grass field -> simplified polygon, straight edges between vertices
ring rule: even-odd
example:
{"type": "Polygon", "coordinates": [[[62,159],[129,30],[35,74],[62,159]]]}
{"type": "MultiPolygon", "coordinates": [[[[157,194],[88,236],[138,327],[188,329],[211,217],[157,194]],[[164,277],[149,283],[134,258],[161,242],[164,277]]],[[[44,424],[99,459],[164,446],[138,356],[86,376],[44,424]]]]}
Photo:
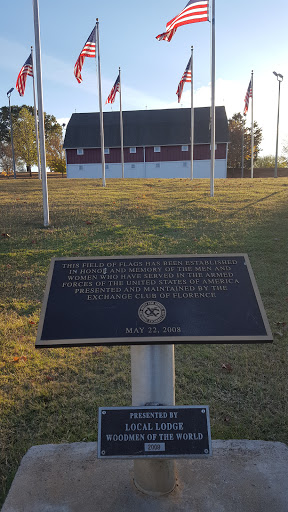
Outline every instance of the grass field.
{"type": "Polygon", "coordinates": [[[0,306],[0,440],[0,490],[3,502],[22,457],[31,445],[96,440],[98,406],[131,405],[130,360],[130,347],[46,349],[37,352],[34,347],[38,320],[50,261],[53,256],[87,256],[164,254],[248,253],[274,337],[274,344],[176,346],[176,405],[207,403],[210,407],[212,438],[258,439],[288,442],[287,403],[287,357],[288,325],[287,258],[288,178],[271,179],[215,180],[215,198],[210,197],[209,180],[108,180],[105,189],[98,180],[52,180],[48,182],[51,226],[43,228],[42,193],[41,182],[34,180],[2,180],[0,184],[1,201],[0,230],[1,275],[0,306]]]}

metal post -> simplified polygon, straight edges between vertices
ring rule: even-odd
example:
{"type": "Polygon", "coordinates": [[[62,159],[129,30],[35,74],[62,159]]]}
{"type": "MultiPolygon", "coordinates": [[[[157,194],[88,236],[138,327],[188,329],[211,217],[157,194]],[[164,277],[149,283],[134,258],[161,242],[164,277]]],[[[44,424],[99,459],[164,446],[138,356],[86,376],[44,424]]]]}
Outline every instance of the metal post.
{"type": "Polygon", "coordinates": [[[254,129],[253,110],[253,98],[254,94],[253,75],[253,71],[252,69],[251,78],[251,87],[252,91],[251,104],[251,178],[253,178],[254,168],[254,129]]]}
{"type": "Polygon", "coordinates": [[[211,126],[211,160],[210,183],[210,196],[213,197],[214,195],[214,185],[215,163],[215,0],[212,0],[212,11],[211,34],[211,114],[210,118],[211,126]]]}
{"type": "Polygon", "coordinates": [[[105,164],[104,141],[104,129],[103,116],[102,99],[101,78],[100,55],[99,29],[99,22],[97,18],[96,23],[96,34],[97,42],[96,46],[98,54],[98,80],[99,100],[100,122],[100,128],[101,146],[101,150],[102,172],[102,184],[104,188],[106,186],[105,169],[105,164]]]}
{"type": "Polygon", "coordinates": [[[146,179],[146,148],[147,147],[143,146],[143,155],[144,171],[144,175],[146,179]]]}
{"type": "Polygon", "coordinates": [[[34,23],[35,41],[36,68],[37,78],[38,107],[39,119],[40,152],[41,156],[41,166],[42,188],[43,202],[44,224],[45,227],[49,226],[49,215],[48,192],[47,181],[46,162],[45,139],[44,116],[43,102],[42,81],[41,58],[40,33],[38,0],[33,0],[34,23]]]}
{"type": "Polygon", "coordinates": [[[193,168],[194,148],[194,113],[193,94],[193,46],[191,46],[191,180],[193,180],[193,168]]]}
{"type": "Polygon", "coordinates": [[[15,88],[11,88],[7,93],[8,98],[9,102],[9,111],[10,125],[11,139],[12,153],[13,165],[13,169],[14,179],[16,179],[16,169],[15,156],[14,149],[13,132],[13,128],[11,112],[11,107],[10,100],[11,94],[14,89],[15,88]]]}
{"type": "Polygon", "coordinates": [[[40,161],[39,142],[38,124],[37,105],[36,99],[35,82],[34,59],[33,54],[33,48],[31,45],[31,51],[33,79],[33,86],[34,106],[34,113],[35,127],[36,139],[37,151],[38,171],[38,178],[41,179],[41,165],[40,161]]]}
{"type": "MultiPolygon", "coordinates": [[[[281,80],[278,80],[279,83],[278,101],[278,105],[277,122],[276,141],[276,145],[275,162],[275,166],[274,177],[277,178],[278,174],[277,170],[278,160],[278,144],[279,126],[279,120],[280,102],[280,88],[281,80]]],[[[278,79],[278,77],[276,78],[278,79]]]]}
{"type": "MultiPolygon", "coordinates": [[[[175,405],[175,377],[174,354],[174,345],[137,345],[131,347],[131,366],[132,388],[132,406],[157,405],[175,405]]],[[[158,496],[169,493],[174,489],[176,482],[175,460],[162,459],[134,459],[134,483],[139,490],[147,494],[154,496],[158,496]]]]}
{"type": "Polygon", "coordinates": [[[245,124],[244,126],[245,120],[242,126],[242,130],[241,145],[241,178],[244,178],[244,138],[245,124]]]}
{"type": "Polygon", "coordinates": [[[122,103],[122,88],[121,71],[119,66],[119,76],[120,92],[119,90],[120,96],[120,134],[121,152],[121,156],[122,174],[122,178],[124,178],[124,154],[123,135],[123,122],[122,103]]]}

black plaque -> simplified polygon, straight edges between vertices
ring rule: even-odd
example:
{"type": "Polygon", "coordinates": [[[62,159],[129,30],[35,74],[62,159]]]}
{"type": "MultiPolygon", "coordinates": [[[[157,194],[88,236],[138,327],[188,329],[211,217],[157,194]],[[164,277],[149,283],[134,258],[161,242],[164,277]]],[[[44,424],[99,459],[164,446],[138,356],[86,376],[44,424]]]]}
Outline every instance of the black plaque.
{"type": "Polygon", "coordinates": [[[256,343],[273,341],[271,332],[248,257],[244,254],[229,254],[227,255],[195,255],[71,258],[56,258],[52,260],[37,334],[36,347],[95,345],[139,344],[212,343],[256,343]]]}
{"type": "Polygon", "coordinates": [[[209,406],[190,406],[174,407],[131,407],[99,408],[98,437],[98,458],[179,458],[184,457],[197,458],[212,456],[209,414],[209,406]]]}

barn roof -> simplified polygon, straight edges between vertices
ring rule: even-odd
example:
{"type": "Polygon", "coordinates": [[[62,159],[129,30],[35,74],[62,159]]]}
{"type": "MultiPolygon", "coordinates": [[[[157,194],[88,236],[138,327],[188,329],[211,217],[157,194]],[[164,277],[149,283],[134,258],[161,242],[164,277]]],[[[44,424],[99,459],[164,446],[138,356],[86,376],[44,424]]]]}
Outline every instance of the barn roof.
{"type": "MultiPolygon", "coordinates": [[[[176,109],[123,111],[124,138],[124,147],[150,146],[183,145],[190,144],[191,108],[180,108],[176,109]]],[[[64,148],[88,148],[101,146],[100,133],[99,113],[73,113],[67,126],[64,144],[64,148]]],[[[210,129],[210,107],[194,108],[194,144],[210,143],[211,138],[210,129]]],[[[104,112],[104,127],[105,147],[120,147],[119,111],[104,112]]],[[[216,143],[228,142],[228,125],[225,106],[218,106],[215,111],[216,143]]]]}

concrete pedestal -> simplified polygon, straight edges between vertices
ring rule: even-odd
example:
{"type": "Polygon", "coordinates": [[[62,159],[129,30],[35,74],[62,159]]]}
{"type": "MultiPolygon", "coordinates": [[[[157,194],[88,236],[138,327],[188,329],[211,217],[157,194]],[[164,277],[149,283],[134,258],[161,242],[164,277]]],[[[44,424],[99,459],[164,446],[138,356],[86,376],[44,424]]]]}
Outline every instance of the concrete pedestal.
{"type": "Polygon", "coordinates": [[[33,446],[23,458],[3,508],[1,512],[167,512],[288,512],[288,447],[281,443],[242,440],[222,441],[212,441],[213,457],[203,460],[182,459],[176,461],[177,471],[177,484],[171,493],[157,498],[144,494],[137,490],[133,482],[133,460],[97,460],[97,443],[81,443],[33,446]]]}

